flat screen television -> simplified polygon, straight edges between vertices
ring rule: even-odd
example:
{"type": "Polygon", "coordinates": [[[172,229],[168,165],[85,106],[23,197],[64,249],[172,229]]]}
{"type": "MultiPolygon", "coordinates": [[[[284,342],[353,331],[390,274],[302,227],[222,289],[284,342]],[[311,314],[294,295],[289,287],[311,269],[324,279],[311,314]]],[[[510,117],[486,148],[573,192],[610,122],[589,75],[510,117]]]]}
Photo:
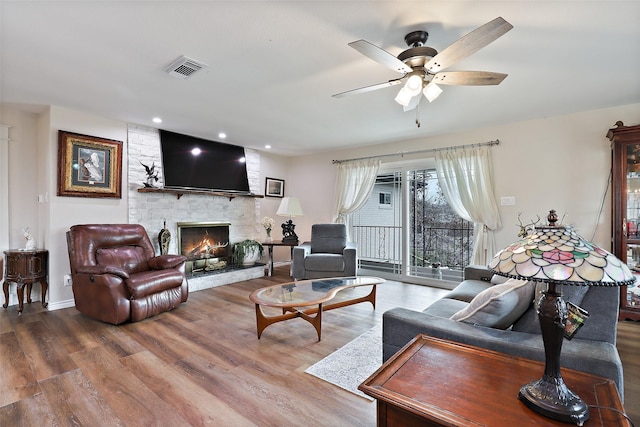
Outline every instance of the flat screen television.
{"type": "Polygon", "coordinates": [[[164,130],[160,130],[160,136],[162,159],[162,167],[165,188],[206,190],[250,194],[245,158],[244,147],[208,140],[164,130]]]}

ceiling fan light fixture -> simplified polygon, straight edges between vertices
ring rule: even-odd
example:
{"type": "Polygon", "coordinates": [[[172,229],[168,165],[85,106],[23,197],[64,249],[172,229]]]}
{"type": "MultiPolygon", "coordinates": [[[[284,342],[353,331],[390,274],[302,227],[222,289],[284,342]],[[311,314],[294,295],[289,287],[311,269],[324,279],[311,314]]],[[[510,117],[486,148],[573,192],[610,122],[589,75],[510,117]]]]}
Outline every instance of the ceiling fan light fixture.
{"type": "Polygon", "coordinates": [[[432,82],[430,82],[430,83],[426,85],[423,91],[424,96],[428,99],[429,102],[431,102],[437,98],[443,91],[438,85],[432,82]]]}
{"type": "Polygon", "coordinates": [[[423,78],[417,74],[412,74],[407,80],[403,88],[412,96],[419,94],[422,89],[423,85],[423,78]]]}
{"type": "Polygon", "coordinates": [[[406,88],[407,87],[402,87],[395,98],[395,101],[399,104],[405,107],[408,106],[413,96],[406,88]]]}

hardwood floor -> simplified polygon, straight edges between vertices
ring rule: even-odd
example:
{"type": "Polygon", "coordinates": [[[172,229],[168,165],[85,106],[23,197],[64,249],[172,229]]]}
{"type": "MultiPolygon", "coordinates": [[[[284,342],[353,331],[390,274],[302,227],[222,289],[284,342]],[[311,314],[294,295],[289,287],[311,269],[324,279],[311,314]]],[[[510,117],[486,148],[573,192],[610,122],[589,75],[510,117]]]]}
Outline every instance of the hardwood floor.
{"type": "MultiPolygon", "coordinates": [[[[318,342],[313,327],[299,318],[269,326],[258,341],[256,336],[255,311],[247,296],[257,288],[288,280],[288,268],[277,268],[273,276],[191,293],[188,301],[175,310],[138,323],[115,326],[88,319],[73,308],[48,312],[38,304],[27,304],[20,318],[14,306],[0,312],[0,426],[74,426],[182,426],[186,425],[265,426],[307,425],[312,426],[375,426],[375,404],[305,373],[305,369],[379,323],[385,310],[398,306],[422,309],[448,291],[390,281],[378,287],[377,307],[374,311],[370,304],[361,304],[327,312],[323,317],[322,341],[318,342]]],[[[627,403],[640,400],[640,323],[620,323],[618,344],[625,369],[625,390],[627,403]]],[[[640,420],[638,405],[625,406],[636,421],[640,420]]]]}

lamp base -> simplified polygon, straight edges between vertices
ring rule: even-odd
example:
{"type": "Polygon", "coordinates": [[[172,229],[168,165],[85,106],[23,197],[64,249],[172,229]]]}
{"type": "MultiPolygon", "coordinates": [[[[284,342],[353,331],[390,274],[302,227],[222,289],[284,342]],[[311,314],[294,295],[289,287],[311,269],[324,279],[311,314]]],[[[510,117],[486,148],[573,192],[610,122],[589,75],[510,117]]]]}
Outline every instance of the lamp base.
{"type": "Polygon", "coordinates": [[[546,417],[581,426],[589,419],[589,409],[587,404],[578,396],[568,389],[561,376],[553,379],[545,374],[540,380],[529,383],[521,388],[518,397],[528,407],[546,417]]]}

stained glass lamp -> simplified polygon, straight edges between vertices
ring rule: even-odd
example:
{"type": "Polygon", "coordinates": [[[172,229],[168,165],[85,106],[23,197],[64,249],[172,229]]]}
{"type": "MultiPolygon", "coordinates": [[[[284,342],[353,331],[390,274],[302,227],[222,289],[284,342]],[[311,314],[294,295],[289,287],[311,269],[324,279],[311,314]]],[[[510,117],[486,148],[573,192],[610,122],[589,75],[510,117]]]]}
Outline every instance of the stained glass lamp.
{"type": "Polygon", "coordinates": [[[538,226],[521,240],[512,244],[498,253],[489,264],[489,268],[496,274],[512,278],[548,283],[548,289],[542,292],[539,302],[538,315],[545,352],[545,369],[542,378],[523,386],[520,390],[518,398],[529,408],[547,417],[566,422],[582,425],[589,417],[589,409],[583,400],[569,389],[564,382],[560,370],[560,357],[567,316],[567,307],[562,298],[561,285],[601,286],[620,286],[632,284],[635,278],[625,263],[612,254],[585,240],[576,234],[570,226],[556,226],[557,216],[552,209],[547,219],[549,226],[538,226]]]}

